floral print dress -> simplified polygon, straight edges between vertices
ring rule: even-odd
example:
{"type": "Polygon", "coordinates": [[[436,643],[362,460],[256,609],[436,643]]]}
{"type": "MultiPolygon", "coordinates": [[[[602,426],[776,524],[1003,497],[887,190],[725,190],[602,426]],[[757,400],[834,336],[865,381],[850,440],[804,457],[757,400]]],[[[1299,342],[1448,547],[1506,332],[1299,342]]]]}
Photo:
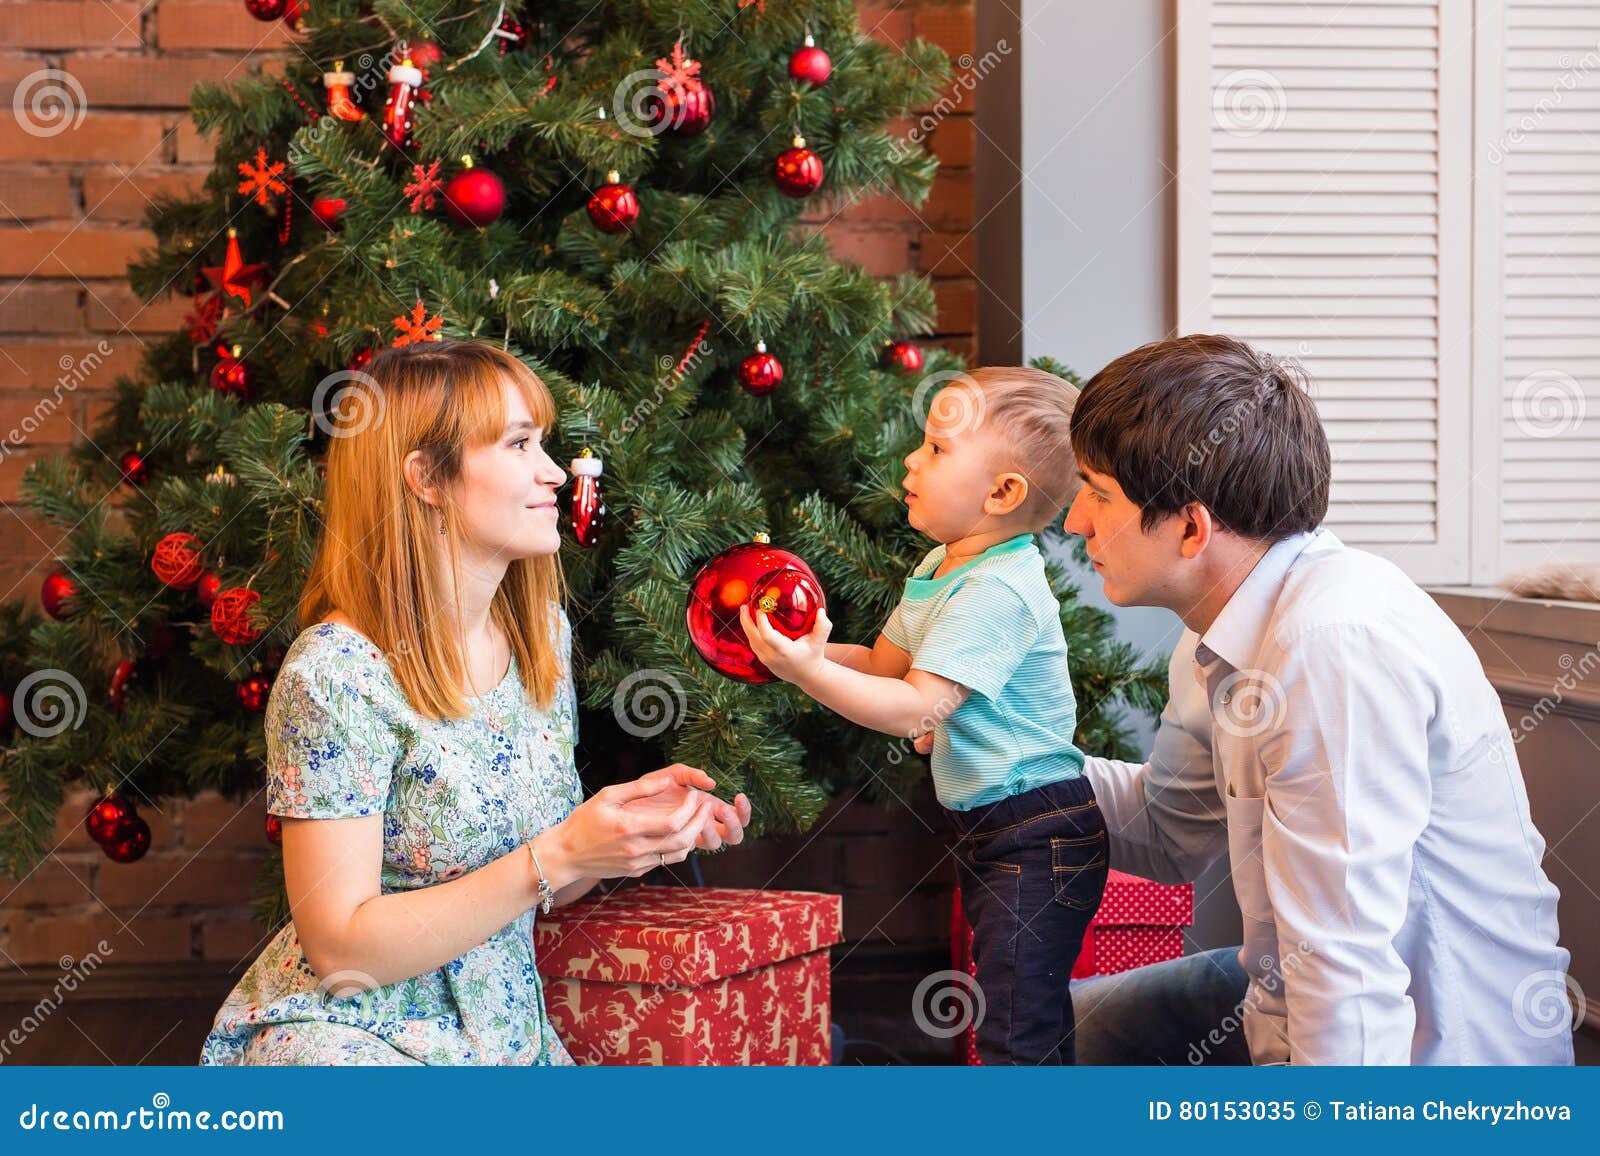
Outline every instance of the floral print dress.
{"type": "MultiPolygon", "coordinates": [[[[415,713],[378,649],[363,634],[341,624],[321,623],[301,632],[286,653],[266,711],[269,812],[302,819],[383,815],[382,891],[388,893],[440,884],[486,865],[567,816],[582,798],[574,760],[575,702],[570,671],[571,629],[559,610],[554,633],[565,672],[550,710],[541,712],[527,698],[515,655],[502,682],[482,698],[469,699],[470,718],[432,721],[415,713]]],[[[222,1005],[202,1051],[201,1064],[257,1065],[572,1064],[572,1060],[547,1019],[541,981],[534,964],[532,908],[481,944],[437,970],[341,999],[342,977],[328,977],[325,986],[309,965],[291,921],[267,946],[222,1005]]]]}

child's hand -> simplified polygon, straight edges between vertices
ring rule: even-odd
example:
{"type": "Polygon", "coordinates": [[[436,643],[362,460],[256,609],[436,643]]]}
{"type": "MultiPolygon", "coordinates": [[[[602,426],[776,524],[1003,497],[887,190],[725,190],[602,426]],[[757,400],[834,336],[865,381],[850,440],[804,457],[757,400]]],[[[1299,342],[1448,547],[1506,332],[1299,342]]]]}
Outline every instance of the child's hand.
{"type": "Polygon", "coordinates": [[[818,672],[826,661],[826,644],[831,631],[831,623],[824,609],[819,609],[812,631],[799,639],[789,639],[772,626],[766,614],[754,614],[747,605],[740,607],[740,619],[748,641],[757,658],[780,679],[803,687],[807,678],[818,672]]]}

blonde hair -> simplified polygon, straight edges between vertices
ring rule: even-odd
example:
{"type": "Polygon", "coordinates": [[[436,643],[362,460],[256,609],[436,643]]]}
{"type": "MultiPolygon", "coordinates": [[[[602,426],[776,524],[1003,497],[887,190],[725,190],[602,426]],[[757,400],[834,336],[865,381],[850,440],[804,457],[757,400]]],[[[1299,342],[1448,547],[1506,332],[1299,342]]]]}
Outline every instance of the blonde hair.
{"type": "MultiPolygon", "coordinates": [[[[469,711],[460,687],[466,675],[463,649],[437,627],[447,620],[446,595],[451,590],[437,553],[442,518],[453,580],[459,583],[460,528],[448,497],[460,475],[464,451],[498,440],[507,425],[503,381],[511,381],[521,392],[535,423],[548,431],[555,419],[554,399],[540,378],[517,358],[493,346],[467,341],[449,341],[384,350],[370,363],[354,397],[337,406],[327,460],[322,530],[297,613],[302,631],[337,609],[380,649],[415,711],[429,718],[463,718],[469,711]],[[407,484],[402,464],[413,449],[422,451],[429,484],[439,486],[440,506],[430,505],[407,484]]],[[[564,593],[558,555],[512,560],[491,602],[491,617],[509,639],[531,701],[542,709],[550,705],[561,677],[561,657],[556,651],[554,621],[564,593]]]]}
{"type": "Polygon", "coordinates": [[[1030,483],[1025,506],[1043,526],[1070,503],[1080,482],[1070,437],[1071,419],[1079,390],[1060,376],[1033,367],[985,366],[966,372],[981,394],[981,422],[1003,432],[1014,466],[1030,483]]]}

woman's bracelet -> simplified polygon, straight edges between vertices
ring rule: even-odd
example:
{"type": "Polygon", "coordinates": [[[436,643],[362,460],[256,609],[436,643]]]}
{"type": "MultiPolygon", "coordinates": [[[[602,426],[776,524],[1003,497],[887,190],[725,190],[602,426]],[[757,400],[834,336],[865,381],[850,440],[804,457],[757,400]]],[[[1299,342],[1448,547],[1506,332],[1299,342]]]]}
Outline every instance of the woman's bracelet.
{"type": "Polygon", "coordinates": [[[526,845],[538,879],[538,904],[542,913],[546,915],[550,914],[553,908],[555,899],[555,893],[540,864],[534,845],[534,839],[530,839],[526,845]]]}

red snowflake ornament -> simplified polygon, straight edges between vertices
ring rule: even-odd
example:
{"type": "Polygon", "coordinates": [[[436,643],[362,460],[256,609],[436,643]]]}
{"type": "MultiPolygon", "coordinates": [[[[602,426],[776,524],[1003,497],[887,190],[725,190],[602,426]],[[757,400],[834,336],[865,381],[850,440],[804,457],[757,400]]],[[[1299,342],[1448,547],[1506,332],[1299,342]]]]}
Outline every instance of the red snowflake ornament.
{"type": "Polygon", "coordinates": [[[658,86],[665,94],[680,90],[686,93],[698,91],[702,85],[699,76],[702,65],[685,54],[681,39],[673,47],[671,58],[657,58],[656,66],[663,74],[658,81],[658,86]]]}
{"type": "Polygon", "coordinates": [[[255,162],[242,162],[237,165],[240,175],[246,178],[238,185],[238,192],[247,196],[253,195],[259,205],[266,207],[270,205],[272,197],[286,192],[288,186],[280,177],[286,170],[286,162],[269,162],[264,148],[258,148],[255,162]]]}
{"type": "Polygon", "coordinates": [[[396,347],[423,342],[440,340],[436,333],[442,324],[442,317],[436,316],[428,317],[425,303],[418,300],[409,318],[403,316],[394,318],[393,323],[400,335],[391,344],[396,347]]]}
{"type": "Polygon", "coordinates": [[[420,164],[413,165],[413,180],[403,189],[404,195],[411,198],[410,211],[414,214],[424,209],[432,209],[436,203],[436,198],[442,191],[443,182],[439,177],[440,160],[436,159],[426,169],[420,164]]]}

